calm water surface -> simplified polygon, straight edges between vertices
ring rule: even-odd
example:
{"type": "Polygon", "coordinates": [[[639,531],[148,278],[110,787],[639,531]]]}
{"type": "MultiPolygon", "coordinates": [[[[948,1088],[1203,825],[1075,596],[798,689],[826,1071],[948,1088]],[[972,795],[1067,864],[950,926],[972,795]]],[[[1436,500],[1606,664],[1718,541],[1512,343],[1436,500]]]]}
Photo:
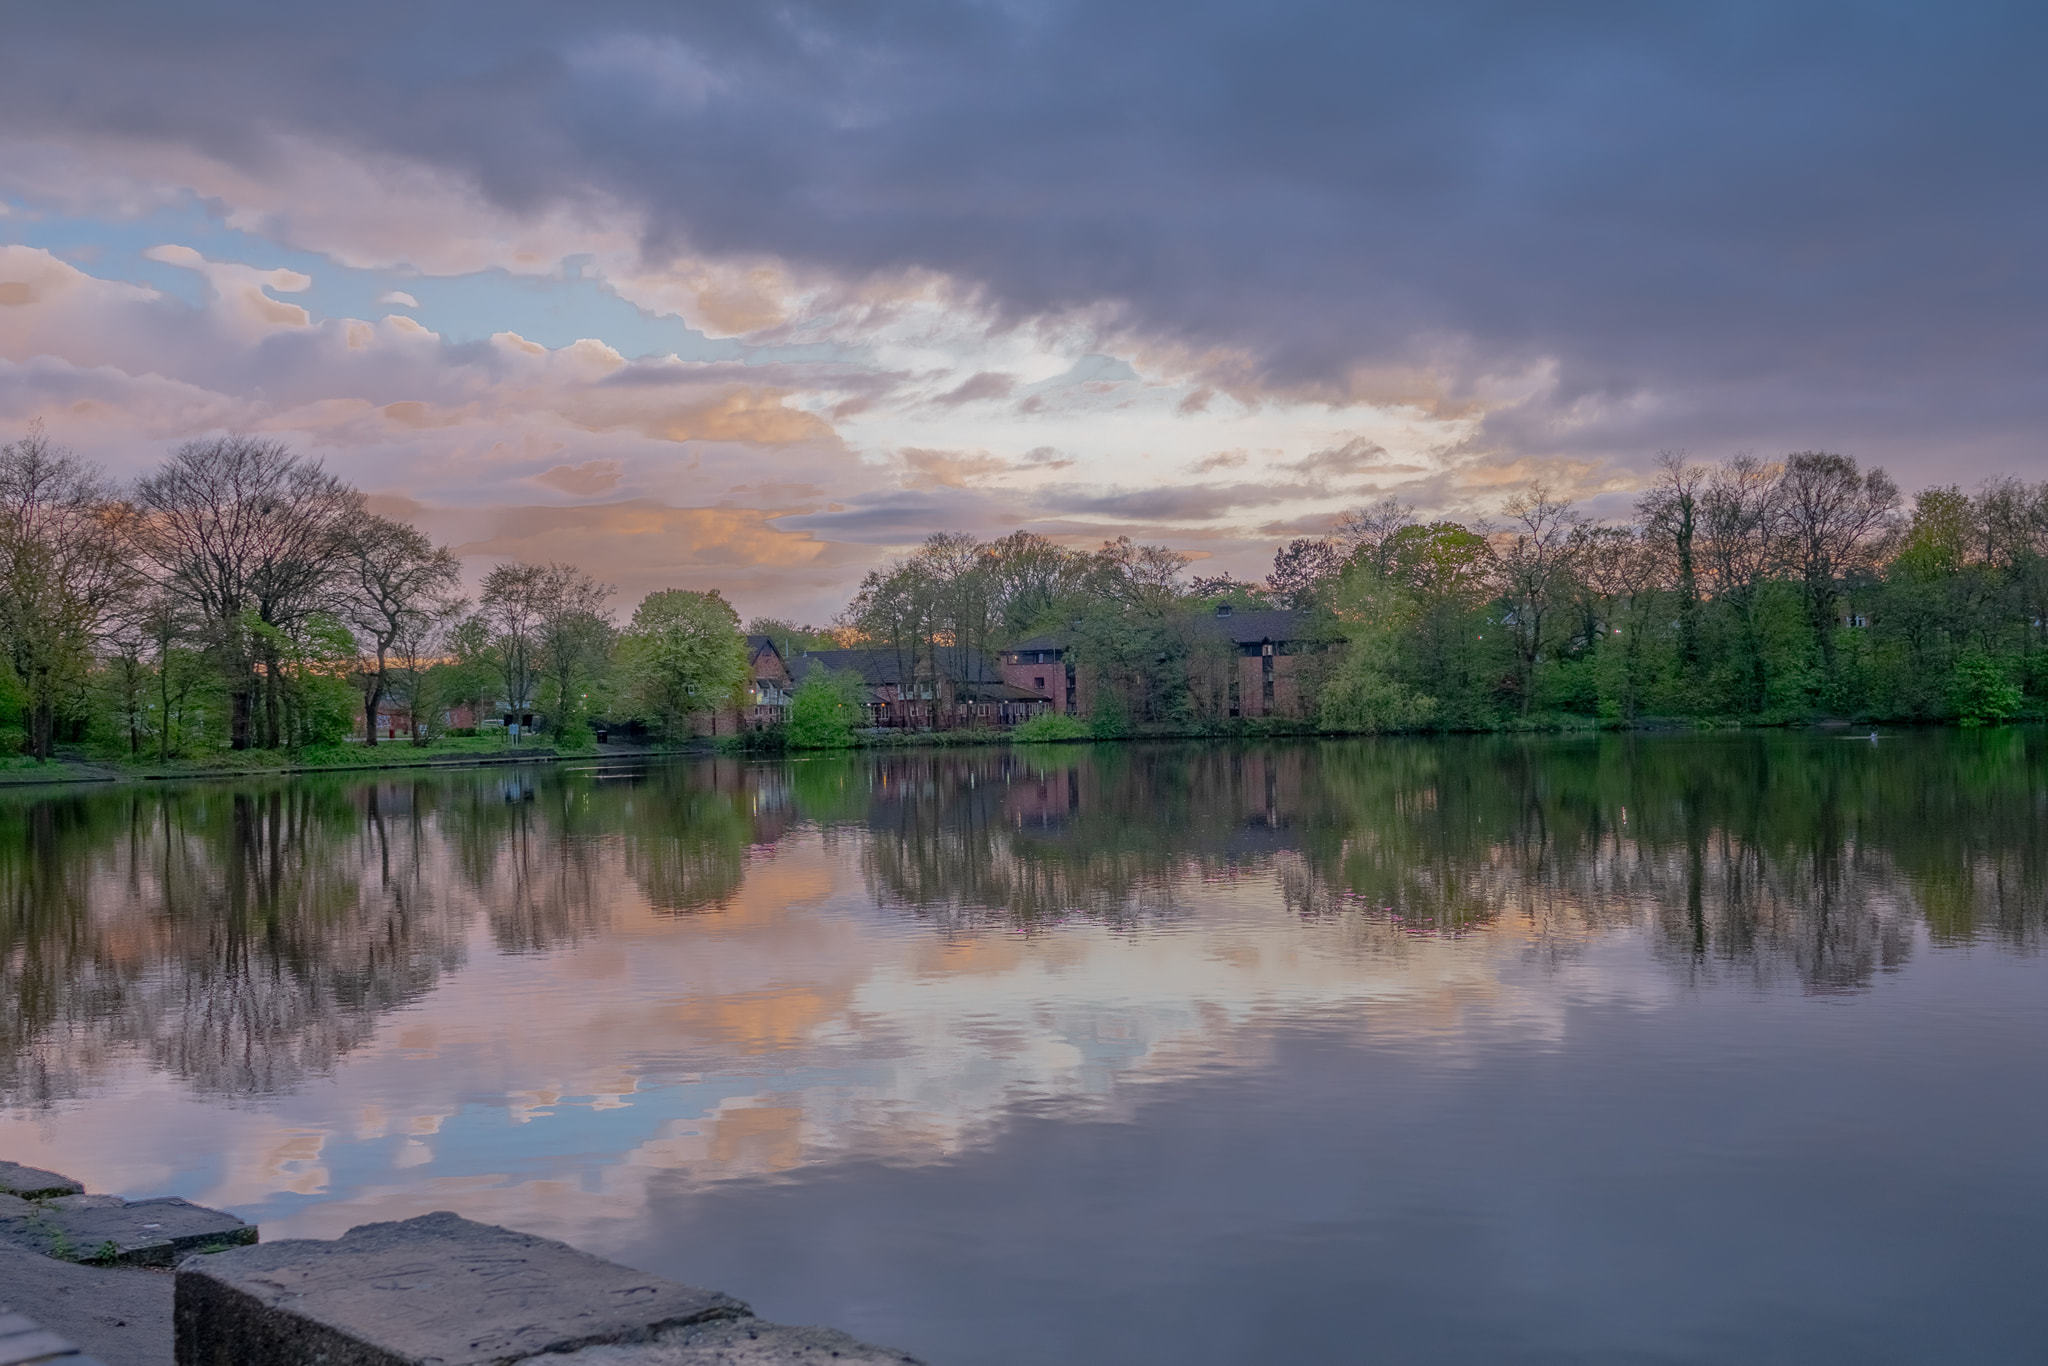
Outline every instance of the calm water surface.
{"type": "Polygon", "coordinates": [[[2024,1362],[2048,1355],[2048,963],[2048,734],[2013,732],[1858,740],[1803,736],[1347,743],[934,754],[139,788],[0,801],[0,1151],[132,1196],[178,1192],[261,1221],[267,1236],[316,1235],[441,1208],[541,1232],[746,1299],[772,1318],[828,1322],[946,1363],[1355,1361],[2024,1362]]]}

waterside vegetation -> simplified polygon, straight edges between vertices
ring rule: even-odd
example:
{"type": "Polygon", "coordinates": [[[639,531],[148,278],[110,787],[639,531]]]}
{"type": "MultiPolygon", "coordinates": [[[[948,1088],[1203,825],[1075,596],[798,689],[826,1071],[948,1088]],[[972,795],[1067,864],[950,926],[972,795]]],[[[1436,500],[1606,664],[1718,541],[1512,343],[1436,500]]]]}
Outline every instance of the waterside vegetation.
{"type": "Polygon", "coordinates": [[[465,598],[457,558],[412,526],[370,512],[361,493],[277,442],[234,436],[184,443],[155,472],[122,490],[36,429],[0,449],[0,762],[11,777],[39,776],[57,755],[158,773],[384,764],[379,730],[414,762],[502,753],[526,730],[548,754],[589,751],[599,719],[661,745],[703,734],[702,718],[761,702],[749,651],[796,663],[794,692],[751,710],[749,747],[830,749],[885,742],[1054,741],[1156,735],[1355,733],[1848,722],[1995,724],[2048,712],[2048,485],[2005,479],[1903,495],[1887,474],[1826,451],[1705,463],[1667,452],[1628,522],[1597,522],[1541,485],[1515,490],[1485,520],[1427,520],[1393,499],[1348,515],[1325,537],[1289,541],[1260,582],[1202,573],[1189,555],[1119,539],[1085,551],[1024,530],[989,542],[947,531],[867,577],[839,619],[825,628],[740,616],[716,590],[651,592],[619,626],[610,588],[574,565],[501,563],[465,598]],[[826,648],[888,660],[898,696],[938,699],[986,682],[987,661],[1052,632],[1066,690],[1040,676],[998,730],[975,718],[924,725],[939,735],[876,736],[873,678],[824,664],[826,648]],[[1286,617],[1286,691],[1240,709],[1231,637],[1212,628],[1233,611],[1286,617]]]}

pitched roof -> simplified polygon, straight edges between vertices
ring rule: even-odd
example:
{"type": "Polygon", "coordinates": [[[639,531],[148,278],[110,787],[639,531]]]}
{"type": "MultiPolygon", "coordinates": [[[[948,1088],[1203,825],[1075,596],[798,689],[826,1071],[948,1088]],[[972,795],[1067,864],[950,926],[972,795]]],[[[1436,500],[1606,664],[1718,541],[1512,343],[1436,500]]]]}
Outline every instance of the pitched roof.
{"type": "MultiPolygon", "coordinates": [[[[855,672],[870,688],[900,685],[904,680],[905,657],[895,650],[886,648],[849,648],[806,652],[790,662],[792,677],[800,683],[813,668],[855,672]]],[[[948,677],[963,682],[1002,683],[1000,672],[983,652],[941,646],[937,651],[939,669],[948,677]]]]}
{"type": "Polygon", "coordinates": [[[1228,615],[1209,613],[1196,618],[1193,624],[1198,631],[1212,632],[1240,644],[1250,644],[1272,641],[1300,640],[1308,638],[1311,626],[1309,613],[1290,609],[1231,611],[1228,615]]]}
{"type": "MultiPolygon", "coordinates": [[[[1193,615],[1188,622],[1193,631],[1217,636],[1240,645],[1312,639],[1313,625],[1310,613],[1291,609],[1233,610],[1225,614],[1210,610],[1193,615]]],[[[1071,644],[1074,632],[1068,630],[1042,633],[1016,642],[1007,647],[1011,651],[1063,650],[1071,644]]]]}

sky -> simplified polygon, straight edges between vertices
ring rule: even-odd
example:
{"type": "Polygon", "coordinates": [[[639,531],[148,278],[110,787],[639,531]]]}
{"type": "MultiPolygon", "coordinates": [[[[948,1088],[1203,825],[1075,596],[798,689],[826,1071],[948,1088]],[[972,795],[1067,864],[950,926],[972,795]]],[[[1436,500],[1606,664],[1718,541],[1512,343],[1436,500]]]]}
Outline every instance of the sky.
{"type": "Polygon", "coordinates": [[[1436,514],[1478,518],[1539,479],[1598,515],[1624,516],[1658,455],[1837,449],[1889,469],[1906,487],[2048,473],[2039,437],[2048,408],[2048,89],[2034,70],[2048,18],[2017,3],[1379,4],[814,0],[361,3],[289,10],[251,0],[11,5],[0,53],[0,435],[41,419],[54,439],[129,479],[183,441],[232,430],[281,437],[460,551],[472,576],[505,559],[572,560],[618,587],[621,612],[648,590],[719,587],[741,611],[828,620],[866,572],[936,530],[1037,530],[1079,547],[1126,534],[1256,578],[1278,545],[1389,494],[1436,514]]]}

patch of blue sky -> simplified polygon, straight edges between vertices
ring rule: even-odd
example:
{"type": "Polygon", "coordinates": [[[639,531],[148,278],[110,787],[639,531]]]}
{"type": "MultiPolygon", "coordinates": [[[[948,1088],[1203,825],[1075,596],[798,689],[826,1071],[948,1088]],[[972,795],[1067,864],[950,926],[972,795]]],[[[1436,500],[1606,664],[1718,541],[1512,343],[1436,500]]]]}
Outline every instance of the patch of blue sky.
{"type": "Polygon", "coordinates": [[[684,360],[742,359],[746,350],[737,340],[708,338],[676,317],[650,314],[620,297],[581,260],[571,257],[559,274],[539,276],[520,275],[497,269],[456,276],[417,276],[391,284],[419,300],[418,310],[379,308],[378,312],[404,311],[453,341],[478,340],[507,330],[554,350],[585,338],[600,340],[629,359],[672,354],[684,360]]]}
{"type": "MultiPolygon", "coordinates": [[[[594,1190],[603,1171],[680,1120],[707,1120],[726,1102],[751,1100],[763,1092],[761,1077],[731,1074],[685,1083],[656,1083],[632,1094],[624,1106],[595,1107],[592,1096],[567,1097],[515,1124],[504,1102],[468,1100],[433,1133],[417,1136],[432,1149],[432,1158],[419,1170],[436,1181],[501,1176],[508,1185],[531,1179],[572,1180],[594,1190]]],[[[330,1134],[317,1159],[328,1175],[327,1188],[311,1196],[278,1190],[257,1204],[236,1207],[235,1212],[248,1219],[278,1218],[315,1201],[342,1200],[393,1183],[393,1163],[411,1135],[401,1131],[358,1140],[330,1134]]],[[[775,1092],[827,1089],[844,1091],[883,1084],[887,1079],[880,1067],[858,1066],[845,1069],[800,1069],[775,1077],[775,1092]]],[[[184,1189],[204,1189],[231,1176],[218,1161],[199,1164],[221,1169],[186,1172],[184,1189]]]]}
{"type": "Polygon", "coordinates": [[[96,276],[148,286],[196,307],[205,301],[206,283],[196,272],[149,259],[144,253],[163,243],[186,246],[213,260],[297,271],[312,280],[308,289],[278,296],[306,308],[316,320],[341,317],[375,319],[393,311],[411,316],[452,342],[478,341],[508,330],[551,349],[594,337],[631,359],[672,354],[687,360],[768,359],[733,340],[708,338],[676,316],[649,314],[616,294],[584,258],[569,258],[550,274],[527,276],[496,269],[455,276],[429,276],[405,269],[361,269],[343,265],[322,254],[288,247],[225,223],[195,196],[136,217],[83,217],[51,213],[32,203],[9,202],[10,213],[0,216],[0,240],[42,248],[96,276]],[[417,299],[417,309],[379,302],[393,290],[417,299]]]}

